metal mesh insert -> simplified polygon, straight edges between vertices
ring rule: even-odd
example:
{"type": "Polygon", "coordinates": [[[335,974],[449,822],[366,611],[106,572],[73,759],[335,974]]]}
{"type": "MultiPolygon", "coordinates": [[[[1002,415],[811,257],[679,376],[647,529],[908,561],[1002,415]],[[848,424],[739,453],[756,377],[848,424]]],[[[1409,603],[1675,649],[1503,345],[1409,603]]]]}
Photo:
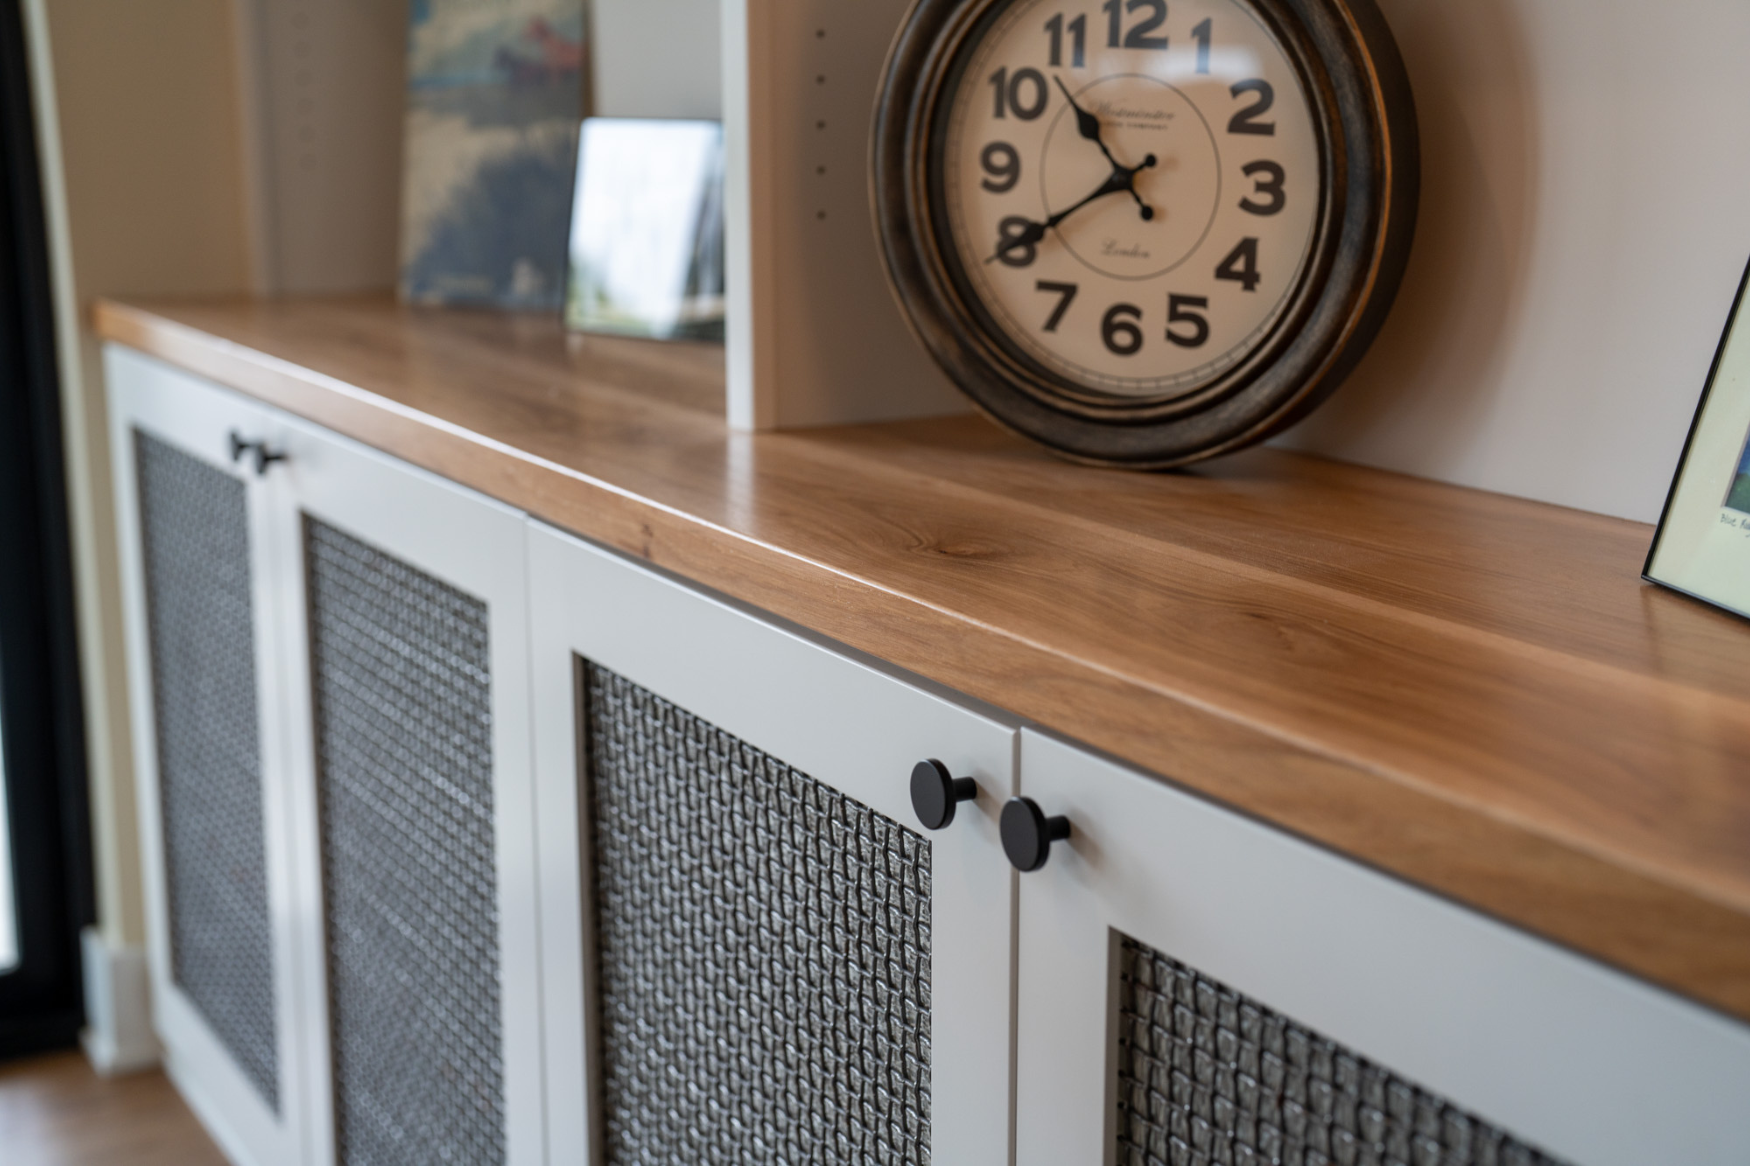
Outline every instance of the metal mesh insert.
{"type": "Polygon", "coordinates": [[[598,921],[601,1098],[608,1163],[917,1164],[929,1162],[930,960],[930,846],[922,837],[605,669],[587,664],[585,697],[598,921]]]}
{"type": "Polygon", "coordinates": [[[134,435],[141,522],[173,978],[271,1108],[279,1106],[272,924],[268,901],[254,642],[247,486],[223,471],[137,430],[134,435]]]}
{"type": "Polygon", "coordinates": [[[305,519],[311,643],[316,712],[337,1155],[343,1166],[454,1163],[482,1166],[504,1160],[504,1117],[487,608],[483,603],[320,521],[305,519]]]}
{"type": "Polygon", "coordinates": [[[1119,938],[1118,1165],[1123,1166],[1263,1166],[1552,1166],[1555,1161],[1430,1093],[1127,936],[1119,938]]]}

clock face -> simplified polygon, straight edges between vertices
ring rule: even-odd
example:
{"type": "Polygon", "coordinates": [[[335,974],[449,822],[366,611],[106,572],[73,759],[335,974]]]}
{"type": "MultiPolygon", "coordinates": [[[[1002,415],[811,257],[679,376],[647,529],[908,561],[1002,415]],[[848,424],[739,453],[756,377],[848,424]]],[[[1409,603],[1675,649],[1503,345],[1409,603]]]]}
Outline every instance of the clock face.
{"type": "Polygon", "coordinates": [[[1007,349],[1050,373],[1050,381],[1087,401],[1172,402],[1222,379],[1265,343],[1292,306],[1312,264],[1324,197],[1320,128],[1301,76],[1275,33],[1244,0],[1016,0],[996,9],[964,51],[956,85],[947,94],[931,199],[942,208],[960,281],[1007,349]]]}

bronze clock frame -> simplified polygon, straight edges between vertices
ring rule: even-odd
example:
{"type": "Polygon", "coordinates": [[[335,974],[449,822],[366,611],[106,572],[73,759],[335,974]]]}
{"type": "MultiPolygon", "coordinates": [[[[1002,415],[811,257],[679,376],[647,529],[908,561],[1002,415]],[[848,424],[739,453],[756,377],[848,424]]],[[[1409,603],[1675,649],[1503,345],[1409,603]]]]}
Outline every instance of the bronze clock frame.
{"type": "Polygon", "coordinates": [[[950,377],[993,419],[1073,460],[1143,469],[1170,468],[1229,453],[1266,439],[1302,419],[1337,388],[1366,351],[1388,313],[1408,261],[1418,205],[1420,161],[1417,122],[1408,77],[1386,21],[1371,0],[1245,0],[1274,33],[1298,71],[1311,103],[1319,144],[1322,194],[1309,261],[1278,320],[1240,361],[1191,391],[1157,398],[1121,398],[1077,384],[1024,352],[1003,334],[965,276],[949,234],[943,160],[950,100],[977,45],[998,17],[1018,0],[915,0],[890,51],[875,111],[871,177],[875,223],[890,285],[915,334],[950,377]]]}

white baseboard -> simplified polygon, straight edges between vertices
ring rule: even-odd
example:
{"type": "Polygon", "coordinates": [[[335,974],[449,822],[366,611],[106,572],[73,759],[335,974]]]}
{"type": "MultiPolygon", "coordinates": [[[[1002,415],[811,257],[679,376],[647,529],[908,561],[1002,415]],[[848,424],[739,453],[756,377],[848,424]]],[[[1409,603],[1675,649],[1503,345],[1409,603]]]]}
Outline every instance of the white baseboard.
{"type": "Polygon", "coordinates": [[[153,1030],[148,963],[144,947],[112,947],[95,928],[85,928],[81,937],[84,971],[84,992],[87,1026],[80,1039],[87,1057],[101,1076],[119,1075],[151,1067],[161,1060],[161,1049],[153,1030]]]}

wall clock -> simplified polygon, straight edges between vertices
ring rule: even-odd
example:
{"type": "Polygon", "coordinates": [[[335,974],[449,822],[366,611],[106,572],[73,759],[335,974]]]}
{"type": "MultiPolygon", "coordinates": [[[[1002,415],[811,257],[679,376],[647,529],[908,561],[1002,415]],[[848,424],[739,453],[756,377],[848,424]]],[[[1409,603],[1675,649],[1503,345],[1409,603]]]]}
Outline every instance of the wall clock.
{"type": "Polygon", "coordinates": [[[997,420],[1077,460],[1165,469],[1232,451],[1268,437],[1303,417],[1341,383],[1382,324],[1407,261],[1417,203],[1419,164],[1415,115],[1407,78],[1388,27],[1371,0],[916,0],[891,50],[877,104],[873,143],[874,210],[887,272],[916,334],[958,385],[997,420]]]}

